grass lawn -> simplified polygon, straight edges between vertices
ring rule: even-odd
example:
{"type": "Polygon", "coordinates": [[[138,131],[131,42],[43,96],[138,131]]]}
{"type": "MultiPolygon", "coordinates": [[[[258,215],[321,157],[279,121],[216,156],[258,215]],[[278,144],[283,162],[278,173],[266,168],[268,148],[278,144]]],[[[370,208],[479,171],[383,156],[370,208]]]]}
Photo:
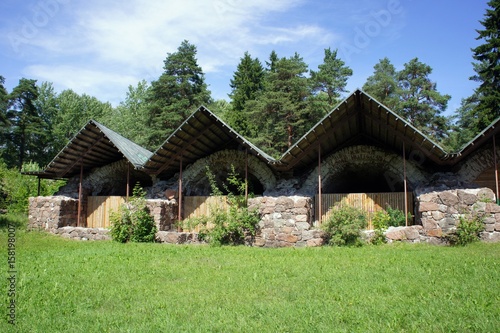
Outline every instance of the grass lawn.
{"type": "MultiPolygon", "coordinates": [[[[17,272],[16,327],[7,324],[7,279],[2,279],[3,318],[0,323],[0,332],[166,332],[500,332],[500,244],[474,244],[461,248],[414,245],[367,246],[360,248],[337,248],[269,249],[242,247],[179,246],[160,244],[121,244],[109,241],[84,242],[66,240],[46,233],[18,231],[16,237],[16,266],[17,272]]],[[[1,259],[3,274],[7,277],[7,233],[4,227],[0,232],[1,259]]]]}

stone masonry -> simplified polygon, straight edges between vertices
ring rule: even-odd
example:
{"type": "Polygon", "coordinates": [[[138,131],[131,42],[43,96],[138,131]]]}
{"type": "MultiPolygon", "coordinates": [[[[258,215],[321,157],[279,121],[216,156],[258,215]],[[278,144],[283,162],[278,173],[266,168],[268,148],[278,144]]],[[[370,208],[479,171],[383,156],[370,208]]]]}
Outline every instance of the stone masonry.
{"type": "Polygon", "coordinates": [[[422,193],[416,197],[417,223],[421,223],[425,235],[430,238],[431,242],[442,240],[445,235],[455,229],[461,217],[468,218],[474,214],[479,214],[484,217],[484,232],[482,232],[481,237],[484,241],[500,241],[500,206],[495,203],[495,196],[492,190],[488,188],[481,188],[479,189],[451,189],[422,193]]]}
{"type": "Polygon", "coordinates": [[[290,247],[321,246],[323,243],[323,233],[319,230],[311,230],[312,224],[312,198],[296,196],[288,197],[262,197],[254,198],[249,200],[249,209],[258,209],[262,219],[259,223],[259,230],[255,238],[253,246],[266,247],[290,247]]]}

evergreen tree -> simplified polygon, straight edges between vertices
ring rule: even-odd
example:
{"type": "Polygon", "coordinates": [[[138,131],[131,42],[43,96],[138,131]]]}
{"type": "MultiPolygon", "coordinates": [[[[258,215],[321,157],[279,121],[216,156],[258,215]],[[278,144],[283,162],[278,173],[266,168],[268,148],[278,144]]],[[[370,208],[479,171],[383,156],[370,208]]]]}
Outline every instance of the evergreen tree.
{"type": "Polygon", "coordinates": [[[435,139],[443,139],[446,135],[448,128],[446,123],[446,119],[440,115],[446,108],[451,95],[443,95],[438,92],[436,83],[432,82],[429,77],[432,72],[432,68],[415,58],[405,64],[403,70],[398,73],[399,100],[394,107],[394,111],[398,113],[425,134],[431,136],[435,139]]]}
{"type": "Polygon", "coordinates": [[[8,100],[8,93],[5,87],[4,86],[5,82],[5,78],[4,77],[0,75],[0,123],[2,123],[6,125],[8,122],[7,116],[8,100]]]}
{"type": "Polygon", "coordinates": [[[364,91],[391,109],[396,105],[399,93],[398,91],[397,74],[395,67],[391,63],[387,57],[380,60],[374,67],[374,74],[368,78],[366,83],[362,86],[364,91]]]}
{"type": "Polygon", "coordinates": [[[252,139],[260,147],[267,148],[268,153],[278,156],[291,146],[295,140],[305,133],[309,129],[307,125],[310,112],[306,100],[310,95],[309,83],[306,75],[308,71],[307,65],[299,55],[295,53],[294,57],[280,59],[275,61],[273,70],[269,69],[265,77],[264,91],[258,100],[247,101],[245,111],[252,116],[252,139]]]}
{"type": "Polygon", "coordinates": [[[477,62],[473,64],[476,74],[470,78],[480,83],[479,87],[476,90],[476,95],[479,99],[477,107],[470,116],[477,120],[475,131],[479,132],[488,126],[493,121],[500,116],[500,13],[500,0],[492,0],[487,3],[490,8],[487,8],[484,20],[479,22],[484,26],[484,30],[477,30],[479,35],[476,39],[485,42],[473,49],[473,57],[477,62]]]}
{"type": "Polygon", "coordinates": [[[39,93],[36,84],[36,80],[22,78],[17,85],[9,95],[9,103],[6,115],[9,122],[10,126],[2,139],[4,140],[5,149],[3,152],[3,158],[8,166],[21,169],[23,163],[31,160],[36,161],[36,158],[40,156],[40,151],[43,147],[46,140],[46,129],[35,105],[39,93]]]}
{"type": "Polygon", "coordinates": [[[38,87],[39,93],[38,97],[35,102],[35,106],[43,122],[46,138],[46,142],[43,148],[43,154],[34,161],[42,167],[49,163],[54,156],[58,153],[61,147],[54,144],[58,141],[55,135],[54,128],[59,110],[57,96],[51,82],[44,82],[38,87]]]}
{"type": "Polygon", "coordinates": [[[246,52],[238,65],[237,70],[234,74],[230,82],[230,86],[232,90],[229,96],[232,101],[232,108],[227,115],[227,120],[230,125],[241,134],[246,135],[248,134],[248,115],[244,112],[245,104],[248,100],[254,100],[261,93],[263,88],[264,70],[261,63],[257,58],[253,59],[248,52],[246,52]]]}
{"type": "Polygon", "coordinates": [[[168,53],[164,63],[164,71],[158,80],[152,82],[151,93],[146,101],[149,103],[149,119],[148,124],[150,128],[149,146],[157,146],[163,142],[190,114],[200,106],[209,104],[211,101],[210,93],[204,80],[204,74],[201,68],[197,63],[196,55],[197,51],[195,46],[184,40],[175,53],[168,53]]]}
{"type": "Polygon", "coordinates": [[[452,117],[457,120],[451,127],[450,135],[443,143],[445,148],[450,151],[458,151],[478,134],[479,123],[480,119],[476,117],[476,112],[479,101],[479,97],[476,93],[470,97],[462,99],[460,107],[455,111],[455,115],[452,117]]]}
{"type": "Polygon", "coordinates": [[[337,58],[337,50],[333,51],[329,48],[324,50],[324,62],[318,66],[319,71],[310,71],[311,77],[312,93],[315,97],[322,93],[326,100],[325,111],[328,112],[338,103],[342,93],[347,92],[345,88],[349,77],[352,76],[353,72],[341,59],[337,58]]]}

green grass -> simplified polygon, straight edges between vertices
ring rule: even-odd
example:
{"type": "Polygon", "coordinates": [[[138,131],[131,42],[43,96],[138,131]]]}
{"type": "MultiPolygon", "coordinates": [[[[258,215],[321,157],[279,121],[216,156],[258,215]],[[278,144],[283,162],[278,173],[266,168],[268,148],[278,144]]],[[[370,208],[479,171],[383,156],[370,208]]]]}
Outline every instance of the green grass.
{"type": "MultiPolygon", "coordinates": [[[[16,239],[17,251],[17,331],[22,332],[491,332],[500,331],[500,244],[477,243],[459,248],[418,245],[401,245],[367,246],[360,248],[336,248],[270,249],[238,247],[179,246],[160,244],[121,244],[109,241],[89,242],[72,241],[44,233],[18,231],[16,239]]],[[[0,324],[0,332],[14,332],[4,314],[0,324]]],[[[4,302],[2,313],[6,313],[7,290],[6,279],[2,279],[1,288],[4,302]]],[[[0,266],[7,276],[7,250],[1,250],[0,266]]],[[[0,234],[0,247],[7,248],[7,235],[4,229],[0,234]]]]}

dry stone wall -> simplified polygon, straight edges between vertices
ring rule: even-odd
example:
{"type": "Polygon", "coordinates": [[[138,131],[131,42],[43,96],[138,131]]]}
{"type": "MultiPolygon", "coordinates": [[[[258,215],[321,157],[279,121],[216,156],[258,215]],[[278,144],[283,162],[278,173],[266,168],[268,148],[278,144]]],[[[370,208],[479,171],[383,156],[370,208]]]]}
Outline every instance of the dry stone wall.
{"type": "Polygon", "coordinates": [[[323,244],[322,231],[312,229],[312,198],[299,196],[283,197],[262,197],[254,198],[249,200],[249,209],[258,209],[261,216],[259,224],[259,230],[255,238],[253,245],[263,247],[291,247],[320,246],[323,244]]]}
{"type": "Polygon", "coordinates": [[[492,190],[488,188],[482,188],[478,189],[448,189],[421,193],[416,197],[417,223],[421,223],[425,236],[430,237],[430,242],[443,242],[446,234],[456,229],[461,217],[468,219],[474,214],[479,214],[484,217],[484,231],[481,235],[481,238],[486,241],[500,241],[500,206],[495,203],[495,196],[492,190]]]}
{"type": "Polygon", "coordinates": [[[68,197],[62,196],[44,197],[38,196],[40,197],[33,197],[29,198],[29,221],[28,228],[31,229],[40,230],[44,229],[52,232],[57,229],[66,226],[76,226],[78,207],[78,200],[68,197]]]}

